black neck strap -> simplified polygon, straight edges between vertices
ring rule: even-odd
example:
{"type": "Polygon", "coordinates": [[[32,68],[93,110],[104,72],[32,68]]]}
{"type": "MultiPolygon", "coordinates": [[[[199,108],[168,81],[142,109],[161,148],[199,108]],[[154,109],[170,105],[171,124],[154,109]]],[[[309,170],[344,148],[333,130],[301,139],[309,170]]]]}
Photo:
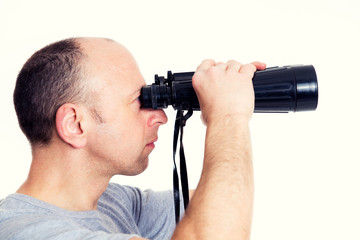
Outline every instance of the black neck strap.
{"type": "Polygon", "coordinates": [[[187,173],[186,162],[183,145],[183,129],[186,124],[186,121],[193,115],[193,110],[190,108],[184,117],[183,110],[178,110],[177,112],[174,129],[173,148],[173,161],[174,165],[173,172],[173,192],[174,196],[175,216],[176,223],[178,223],[180,218],[180,201],[179,180],[178,173],[176,163],[176,157],[177,145],[180,131],[180,149],[179,153],[180,157],[180,174],[182,190],[183,197],[184,209],[186,209],[189,202],[189,195],[188,180],[187,173]]]}

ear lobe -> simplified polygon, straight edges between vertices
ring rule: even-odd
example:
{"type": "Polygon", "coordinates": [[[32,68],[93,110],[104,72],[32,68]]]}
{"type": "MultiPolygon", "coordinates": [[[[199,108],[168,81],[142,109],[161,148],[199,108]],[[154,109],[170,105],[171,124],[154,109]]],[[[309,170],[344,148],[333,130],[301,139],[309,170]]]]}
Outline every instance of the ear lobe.
{"type": "Polygon", "coordinates": [[[57,111],[56,116],[56,129],[59,136],[62,140],[70,145],[75,148],[83,148],[86,144],[86,139],[81,126],[81,109],[74,104],[66,103],[60,107],[57,111]]]}

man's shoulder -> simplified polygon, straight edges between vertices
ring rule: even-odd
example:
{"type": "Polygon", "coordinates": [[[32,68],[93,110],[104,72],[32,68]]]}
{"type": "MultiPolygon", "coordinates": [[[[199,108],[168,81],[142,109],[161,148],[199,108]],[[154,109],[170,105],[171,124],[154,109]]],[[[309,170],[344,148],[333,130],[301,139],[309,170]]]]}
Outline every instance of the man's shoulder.
{"type": "Polygon", "coordinates": [[[36,201],[32,202],[30,197],[25,196],[17,194],[13,194],[0,201],[0,239],[8,239],[8,236],[12,236],[16,239],[21,237],[31,233],[35,234],[35,236],[39,236],[36,234],[41,233],[46,230],[51,229],[55,227],[62,230],[71,228],[72,224],[70,221],[63,221],[49,210],[37,205],[36,201]]]}
{"type": "Polygon", "coordinates": [[[12,218],[16,221],[19,221],[19,225],[22,222],[26,222],[26,219],[37,220],[41,221],[53,219],[57,219],[58,216],[66,216],[71,217],[71,211],[65,210],[50,204],[29,196],[21,194],[11,194],[4,199],[0,201],[0,224],[3,224],[4,220],[11,221],[12,218]]]}
{"type": "Polygon", "coordinates": [[[42,201],[27,195],[19,194],[12,194],[0,201],[0,226],[4,226],[8,229],[12,226],[20,228],[25,227],[29,225],[36,226],[45,226],[51,223],[59,226],[62,225],[69,225],[67,226],[76,225],[76,220],[91,219],[97,217],[95,211],[91,211],[75,212],[67,210],[61,208],[42,201]]]}
{"type": "Polygon", "coordinates": [[[114,236],[109,233],[115,233],[117,239],[128,239],[132,236],[138,236],[134,233],[124,234],[119,234],[123,231],[112,231],[112,226],[103,225],[103,219],[98,212],[93,210],[76,212],[59,208],[25,195],[13,194],[0,201],[0,239],[9,239],[10,235],[12,239],[82,239],[86,238],[91,239],[107,239],[114,236]]]}
{"type": "Polygon", "coordinates": [[[26,195],[22,194],[14,193],[16,194],[11,194],[5,198],[0,201],[0,210],[1,216],[4,216],[4,213],[8,213],[10,212],[15,214],[19,212],[20,213],[30,212],[28,213],[41,212],[45,209],[43,202],[41,201],[26,195]]]}

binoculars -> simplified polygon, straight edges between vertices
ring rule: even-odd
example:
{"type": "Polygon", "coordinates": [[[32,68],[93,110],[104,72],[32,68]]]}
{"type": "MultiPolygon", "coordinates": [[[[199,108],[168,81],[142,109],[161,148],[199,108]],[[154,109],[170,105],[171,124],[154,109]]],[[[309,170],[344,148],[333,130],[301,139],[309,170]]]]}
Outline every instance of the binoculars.
{"type": "MultiPolygon", "coordinates": [[[[312,65],[291,65],[280,67],[271,67],[264,70],[256,71],[253,78],[253,84],[255,95],[255,107],[254,112],[265,112],[276,113],[306,111],[311,111],[317,109],[318,99],[318,84],[315,70],[312,65]]],[[[169,70],[166,77],[155,75],[155,83],[142,87],[140,98],[142,108],[162,109],[166,108],[171,104],[175,110],[200,110],[200,105],[192,85],[192,77],[195,72],[189,72],[173,73],[169,70]]]]}

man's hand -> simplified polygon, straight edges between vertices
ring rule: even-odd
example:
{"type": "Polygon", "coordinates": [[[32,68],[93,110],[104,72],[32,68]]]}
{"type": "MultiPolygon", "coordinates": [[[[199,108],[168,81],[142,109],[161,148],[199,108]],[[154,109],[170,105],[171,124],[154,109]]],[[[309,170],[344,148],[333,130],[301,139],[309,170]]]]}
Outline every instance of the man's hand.
{"type": "Polygon", "coordinates": [[[251,118],[254,108],[254,93],[252,81],[255,71],[265,69],[266,65],[259,62],[252,62],[254,63],[244,65],[236,61],[231,60],[226,63],[221,62],[217,63],[212,60],[205,60],[198,67],[193,77],[193,86],[197,94],[200,104],[203,120],[206,125],[209,121],[234,116],[241,117],[248,120],[251,118]]]}

